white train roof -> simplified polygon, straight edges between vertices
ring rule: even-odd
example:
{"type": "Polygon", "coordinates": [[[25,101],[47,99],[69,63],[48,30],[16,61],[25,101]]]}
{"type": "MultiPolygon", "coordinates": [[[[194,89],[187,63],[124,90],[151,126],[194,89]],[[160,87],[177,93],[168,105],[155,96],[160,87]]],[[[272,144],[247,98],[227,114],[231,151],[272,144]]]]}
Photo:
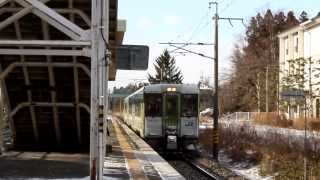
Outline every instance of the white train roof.
{"type": "Polygon", "coordinates": [[[128,101],[128,99],[139,94],[143,95],[141,94],[143,94],[144,87],[141,88],[128,96],[124,99],[124,101],[128,101]]]}
{"type": "Polygon", "coordinates": [[[176,92],[179,92],[185,94],[197,94],[199,93],[199,89],[197,85],[195,84],[153,84],[144,87],[144,93],[159,93],[166,92],[168,88],[176,88],[176,92]]]}
{"type": "Polygon", "coordinates": [[[176,88],[175,92],[178,92],[184,94],[199,94],[199,89],[197,85],[195,84],[153,84],[151,85],[145,86],[136,91],[125,98],[124,101],[128,101],[129,99],[130,98],[138,96],[136,95],[141,95],[144,93],[159,93],[159,94],[167,91],[169,87],[170,88],[176,88]]]}

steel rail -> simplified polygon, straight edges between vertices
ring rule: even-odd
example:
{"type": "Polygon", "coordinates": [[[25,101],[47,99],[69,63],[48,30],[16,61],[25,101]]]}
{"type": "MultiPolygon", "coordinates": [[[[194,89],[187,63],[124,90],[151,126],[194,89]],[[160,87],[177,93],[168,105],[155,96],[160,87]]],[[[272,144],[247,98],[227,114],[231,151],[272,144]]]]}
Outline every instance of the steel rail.
{"type": "Polygon", "coordinates": [[[213,174],[213,173],[207,171],[201,167],[193,161],[188,158],[184,156],[180,157],[182,158],[182,160],[198,171],[202,174],[211,179],[216,180],[224,180],[227,179],[217,174],[213,174]]]}

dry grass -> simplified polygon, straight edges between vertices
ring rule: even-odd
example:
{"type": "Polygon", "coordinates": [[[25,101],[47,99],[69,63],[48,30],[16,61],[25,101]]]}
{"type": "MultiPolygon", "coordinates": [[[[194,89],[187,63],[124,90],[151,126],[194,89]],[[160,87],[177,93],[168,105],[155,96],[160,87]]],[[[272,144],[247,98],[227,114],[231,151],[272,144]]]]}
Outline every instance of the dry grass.
{"type": "Polygon", "coordinates": [[[320,131],[320,119],[314,118],[306,118],[308,119],[302,118],[298,118],[293,121],[293,128],[297,129],[301,129],[301,130],[305,128],[305,122],[307,122],[307,126],[308,130],[311,130],[320,131]]]}
{"type": "MultiPolygon", "coordinates": [[[[260,173],[264,175],[269,175],[277,173],[280,175],[274,179],[298,179],[303,177],[303,162],[304,152],[303,139],[298,139],[294,137],[284,135],[273,132],[266,132],[263,136],[259,135],[255,129],[245,125],[242,126],[229,124],[220,124],[220,130],[219,147],[231,158],[235,161],[248,161],[252,163],[257,163],[261,165],[260,173]]],[[[320,140],[317,135],[311,133],[311,135],[307,141],[307,145],[308,173],[309,179],[320,178],[320,140]]],[[[200,142],[205,149],[210,153],[212,146],[212,129],[206,129],[200,136],[200,142]]]]}
{"type": "Polygon", "coordinates": [[[273,126],[280,127],[292,127],[294,121],[286,119],[284,115],[280,114],[279,114],[276,112],[271,112],[267,113],[265,112],[261,112],[259,113],[254,113],[252,117],[255,123],[260,124],[273,126]]]}
{"type": "Polygon", "coordinates": [[[320,120],[318,119],[316,120],[312,120],[308,121],[308,125],[309,129],[316,130],[316,131],[320,131],[320,120]]]}
{"type": "MultiPolygon", "coordinates": [[[[253,121],[257,124],[266,125],[277,127],[290,128],[303,130],[305,127],[305,118],[297,118],[293,120],[289,119],[287,119],[284,115],[280,114],[279,116],[276,112],[265,113],[267,112],[263,112],[259,113],[256,113],[252,115],[252,117],[253,121]]],[[[308,118],[306,119],[307,123],[307,126],[308,130],[320,131],[320,119],[318,118],[308,118]]]]}

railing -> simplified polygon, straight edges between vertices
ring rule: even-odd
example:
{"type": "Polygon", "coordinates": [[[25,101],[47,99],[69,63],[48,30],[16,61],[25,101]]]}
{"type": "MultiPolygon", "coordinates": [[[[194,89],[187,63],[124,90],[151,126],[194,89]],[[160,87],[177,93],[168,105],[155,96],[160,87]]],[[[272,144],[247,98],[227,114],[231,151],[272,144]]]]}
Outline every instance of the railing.
{"type": "Polygon", "coordinates": [[[254,121],[255,119],[257,120],[261,117],[273,117],[277,116],[276,112],[233,112],[235,113],[225,115],[219,118],[223,121],[254,121]]]}
{"type": "Polygon", "coordinates": [[[223,121],[251,121],[254,114],[256,114],[256,112],[234,112],[234,113],[223,116],[220,119],[223,121]]]}

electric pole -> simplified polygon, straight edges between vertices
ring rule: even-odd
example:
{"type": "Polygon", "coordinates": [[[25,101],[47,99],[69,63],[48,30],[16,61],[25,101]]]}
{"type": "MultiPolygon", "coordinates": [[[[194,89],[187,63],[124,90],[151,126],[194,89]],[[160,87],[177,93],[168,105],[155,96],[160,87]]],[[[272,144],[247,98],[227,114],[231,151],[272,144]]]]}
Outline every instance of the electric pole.
{"type": "Polygon", "coordinates": [[[231,21],[234,20],[241,20],[243,23],[243,18],[223,18],[219,17],[218,12],[218,2],[209,2],[209,8],[211,8],[211,5],[215,5],[215,15],[213,18],[215,22],[214,29],[215,29],[214,44],[215,45],[214,50],[214,80],[213,101],[213,135],[212,133],[213,139],[213,144],[212,151],[213,159],[217,161],[218,161],[218,154],[219,150],[218,146],[219,142],[218,122],[219,114],[219,99],[218,88],[219,90],[218,81],[219,81],[218,74],[218,66],[219,58],[218,54],[219,48],[219,43],[218,38],[219,32],[219,28],[218,24],[219,20],[228,20],[232,26],[231,21]]]}
{"type": "Polygon", "coordinates": [[[215,35],[214,44],[215,44],[214,49],[214,81],[213,100],[213,145],[212,154],[214,159],[217,160],[218,160],[218,140],[219,142],[218,135],[218,119],[219,115],[218,98],[218,22],[219,18],[218,13],[218,3],[216,2],[212,2],[214,3],[209,3],[209,7],[212,4],[214,4],[216,8],[215,11],[215,18],[214,16],[215,23],[214,27],[215,31],[215,35]]]}
{"type": "Polygon", "coordinates": [[[260,114],[261,110],[260,95],[260,72],[258,72],[257,77],[257,87],[256,85],[257,91],[257,100],[258,102],[257,101],[258,105],[258,111],[260,114]]]}
{"type": "Polygon", "coordinates": [[[313,105],[312,101],[313,102],[312,87],[312,60],[311,55],[310,53],[309,64],[309,70],[308,68],[309,72],[309,99],[310,103],[309,101],[310,106],[309,113],[309,117],[313,117],[313,107],[312,103],[313,105]]]}
{"type": "Polygon", "coordinates": [[[266,112],[269,112],[269,95],[268,88],[269,84],[268,86],[269,82],[268,81],[269,72],[269,68],[267,64],[266,71],[266,86],[265,84],[266,88],[265,86],[266,92],[266,105],[265,109],[266,107],[266,112]]]}

